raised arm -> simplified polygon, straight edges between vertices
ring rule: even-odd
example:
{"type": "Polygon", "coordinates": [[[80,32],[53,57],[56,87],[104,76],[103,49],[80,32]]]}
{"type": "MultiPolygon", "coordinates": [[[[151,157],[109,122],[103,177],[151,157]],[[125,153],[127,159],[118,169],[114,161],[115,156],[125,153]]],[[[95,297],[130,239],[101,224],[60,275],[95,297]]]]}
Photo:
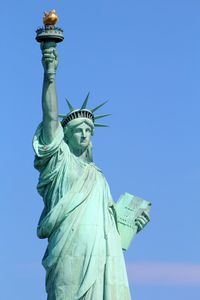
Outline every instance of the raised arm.
{"type": "Polygon", "coordinates": [[[43,121],[43,141],[47,144],[51,143],[55,135],[56,130],[58,126],[58,108],[55,79],[57,66],[58,64],[58,60],[56,48],[56,43],[52,42],[46,42],[41,44],[42,56],[42,62],[44,69],[44,77],[43,82],[42,99],[43,121]],[[49,80],[49,76],[48,72],[50,68],[53,73],[55,74],[51,75],[51,80],[49,80]]]}

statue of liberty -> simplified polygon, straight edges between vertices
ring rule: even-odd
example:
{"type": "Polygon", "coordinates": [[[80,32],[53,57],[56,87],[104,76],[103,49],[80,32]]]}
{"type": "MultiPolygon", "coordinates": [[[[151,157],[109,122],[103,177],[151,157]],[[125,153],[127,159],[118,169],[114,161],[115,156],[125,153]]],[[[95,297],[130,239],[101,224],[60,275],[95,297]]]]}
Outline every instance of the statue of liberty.
{"type": "MultiPolygon", "coordinates": [[[[44,202],[44,208],[39,221],[37,231],[38,237],[42,239],[48,238],[48,245],[42,263],[46,271],[46,289],[49,300],[131,300],[120,235],[118,230],[115,204],[112,198],[108,184],[102,172],[93,162],[91,139],[94,133],[94,127],[105,125],[97,124],[96,120],[107,115],[95,115],[95,113],[104,103],[93,109],[87,109],[88,95],[80,109],[74,109],[72,104],[67,101],[70,111],[67,115],[59,116],[58,111],[55,76],[58,63],[56,44],[52,42],[45,42],[41,44],[44,73],[42,100],[43,119],[36,131],[33,141],[35,156],[34,166],[40,173],[37,189],[44,202]],[[48,69],[50,64],[53,69],[53,76],[49,79],[48,69]],[[57,118],[62,117],[62,122],[57,118]]],[[[142,213],[134,220],[139,232],[149,220],[148,213],[142,213]]]]}

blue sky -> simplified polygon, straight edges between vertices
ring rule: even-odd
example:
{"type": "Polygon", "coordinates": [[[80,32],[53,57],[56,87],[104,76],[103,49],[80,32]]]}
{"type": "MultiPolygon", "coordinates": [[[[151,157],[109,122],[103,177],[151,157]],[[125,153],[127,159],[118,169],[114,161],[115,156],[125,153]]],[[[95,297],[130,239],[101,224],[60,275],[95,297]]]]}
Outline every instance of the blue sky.
{"type": "Polygon", "coordinates": [[[91,94],[90,103],[91,108],[104,100],[109,100],[108,104],[100,112],[113,114],[105,121],[112,126],[107,129],[96,129],[93,142],[95,163],[103,170],[109,182],[114,199],[118,199],[120,195],[126,191],[152,201],[151,224],[138,235],[125,255],[133,300],[173,300],[200,299],[200,251],[199,230],[200,193],[199,189],[200,171],[200,48],[200,2],[195,0],[139,1],[132,0],[70,1],[14,1],[8,0],[1,3],[1,26],[2,30],[1,49],[1,127],[2,131],[1,162],[1,230],[0,259],[1,267],[0,278],[2,299],[6,300],[45,299],[44,280],[45,275],[40,263],[47,243],[36,238],[36,227],[42,208],[42,200],[36,192],[38,174],[33,168],[33,154],[31,142],[34,131],[41,118],[41,92],[43,71],[40,61],[41,55],[38,43],[34,40],[36,28],[42,24],[42,13],[54,7],[60,16],[59,24],[65,31],[65,41],[57,47],[60,61],[57,76],[57,84],[60,114],[67,112],[65,97],[68,97],[78,108],[89,90],[91,94]]]}

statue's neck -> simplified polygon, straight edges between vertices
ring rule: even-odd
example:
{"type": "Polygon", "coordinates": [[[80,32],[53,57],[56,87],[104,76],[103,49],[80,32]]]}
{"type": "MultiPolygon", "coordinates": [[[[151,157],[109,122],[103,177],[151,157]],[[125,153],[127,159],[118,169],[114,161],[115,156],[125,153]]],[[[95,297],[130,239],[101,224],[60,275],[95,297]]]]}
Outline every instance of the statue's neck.
{"type": "Polygon", "coordinates": [[[75,149],[71,147],[70,146],[69,144],[70,151],[77,157],[82,161],[85,162],[89,163],[87,162],[89,162],[88,157],[88,153],[87,148],[83,149],[77,148],[79,149],[75,149]]]}

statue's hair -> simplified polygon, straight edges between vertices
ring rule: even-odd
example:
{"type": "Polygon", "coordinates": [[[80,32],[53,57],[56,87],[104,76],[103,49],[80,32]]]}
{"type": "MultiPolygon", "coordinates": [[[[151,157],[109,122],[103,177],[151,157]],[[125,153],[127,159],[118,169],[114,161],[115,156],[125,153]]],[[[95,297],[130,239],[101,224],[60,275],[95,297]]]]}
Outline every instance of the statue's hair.
{"type": "MultiPolygon", "coordinates": [[[[64,128],[63,126],[64,135],[64,139],[67,144],[69,144],[70,137],[72,133],[73,129],[74,128],[82,124],[82,123],[86,123],[91,129],[91,135],[95,134],[94,133],[94,126],[93,122],[89,119],[85,118],[77,118],[67,123],[67,126],[66,124],[64,128]]],[[[89,162],[91,162],[93,161],[92,154],[92,144],[91,141],[87,149],[87,158],[89,162]]],[[[70,150],[71,152],[71,149],[70,150]]]]}

